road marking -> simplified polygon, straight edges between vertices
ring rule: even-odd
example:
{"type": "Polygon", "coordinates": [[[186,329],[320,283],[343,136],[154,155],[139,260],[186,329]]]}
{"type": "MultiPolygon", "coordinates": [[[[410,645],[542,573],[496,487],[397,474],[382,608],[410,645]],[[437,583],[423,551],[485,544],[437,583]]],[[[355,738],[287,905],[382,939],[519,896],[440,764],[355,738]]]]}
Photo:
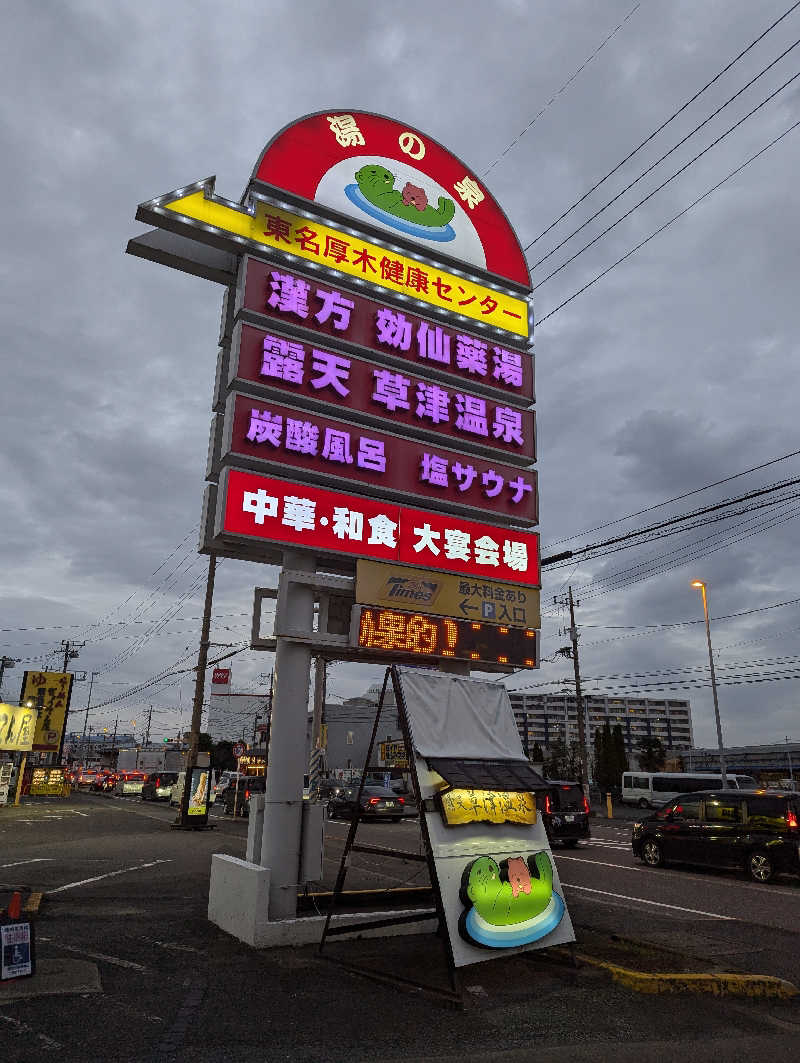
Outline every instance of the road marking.
{"type": "Polygon", "coordinates": [[[740,921],[735,917],[726,916],[718,913],[712,913],[649,900],[643,898],[620,894],[562,882],[562,886],[587,892],[635,902],[679,911],[727,921],[740,921]]]}
{"type": "Polygon", "coordinates": [[[602,866],[625,870],[641,871],[643,869],[637,866],[623,865],[571,856],[562,856],[559,854],[555,854],[557,860],[569,860],[584,863],[590,866],[602,866]]]}
{"type": "Polygon", "coordinates": [[[44,1048],[60,1050],[64,1048],[64,1045],[36,1031],[29,1025],[19,1020],[13,1018],[9,1016],[0,1014],[0,1021],[4,1022],[13,1027],[17,1033],[33,1035],[41,1044],[44,1048]]]}
{"type": "Polygon", "coordinates": [[[39,941],[52,944],[57,948],[72,952],[80,955],[112,964],[116,966],[132,969],[145,973],[150,969],[144,966],[131,961],[101,953],[81,949],[68,945],[53,941],[53,939],[39,935],[39,941]]]}
{"type": "Polygon", "coordinates": [[[0,868],[8,868],[38,862],[52,862],[54,858],[31,858],[1,865],[0,868]]]}
{"type": "Polygon", "coordinates": [[[132,871],[149,868],[161,864],[168,862],[172,862],[171,859],[161,859],[143,864],[121,869],[100,875],[66,884],[46,891],[48,896],[57,893],[80,886],[123,874],[132,871]]]}

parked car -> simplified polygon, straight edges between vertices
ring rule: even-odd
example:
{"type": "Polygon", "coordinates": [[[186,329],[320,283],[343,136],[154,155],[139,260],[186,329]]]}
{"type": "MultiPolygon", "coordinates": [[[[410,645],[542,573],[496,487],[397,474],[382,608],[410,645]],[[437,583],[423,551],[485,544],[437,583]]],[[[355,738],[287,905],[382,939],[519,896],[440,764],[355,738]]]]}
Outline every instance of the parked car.
{"type": "Polygon", "coordinates": [[[226,770],[221,772],[211,789],[210,798],[212,803],[218,800],[222,801],[222,796],[227,786],[237,778],[241,779],[247,777],[240,773],[230,770],[226,770]]]}
{"type": "Polygon", "coordinates": [[[174,786],[178,778],[178,772],[154,772],[147,777],[142,786],[141,795],[141,800],[169,800],[174,786]]]}
{"type": "Polygon", "coordinates": [[[249,804],[250,796],[255,793],[265,793],[266,785],[265,776],[250,776],[238,779],[238,792],[235,779],[225,790],[222,797],[224,804],[224,815],[240,815],[245,816],[249,815],[249,804]]]}
{"type": "Polygon", "coordinates": [[[699,865],[745,869],[755,881],[765,883],[780,873],[800,874],[800,795],[786,791],[744,791],[727,789],[712,792],[700,791],[683,795],[634,825],[632,839],[633,853],[650,867],[658,867],[670,861],[699,865]]]}
{"type": "Polygon", "coordinates": [[[136,771],[122,771],[117,774],[114,790],[118,794],[140,794],[144,783],[147,777],[144,772],[136,771]]]}
{"type": "MultiPolygon", "coordinates": [[[[360,814],[363,818],[388,818],[398,823],[404,815],[405,798],[389,788],[366,785],[361,795],[360,814]]],[[[350,819],[357,807],[358,793],[358,786],[345,787],[338,795],[332,795],[329,799],[327,808],[329,820],[340,816],[350,819]]]]}
{"type": "MultiPolygon", "coordinates": [[[[546,780],[550,788],[544,796],[543,806],[540,810],[550,846],[556,841],[569,848],[575,848],[580,840],[590,838],[589,821],[590,806],[578,781],[546,780]]],[[[542,804],[541,797],[536,807],[542,804]]]]}

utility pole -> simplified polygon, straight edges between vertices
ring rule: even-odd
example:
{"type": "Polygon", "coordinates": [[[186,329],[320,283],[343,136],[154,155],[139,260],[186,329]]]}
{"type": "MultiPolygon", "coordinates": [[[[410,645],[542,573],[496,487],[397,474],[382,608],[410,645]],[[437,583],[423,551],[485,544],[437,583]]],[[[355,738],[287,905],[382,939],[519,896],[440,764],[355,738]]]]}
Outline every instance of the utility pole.
{"type": "Polygon", "coordinates": [[[67,673],[68,663],[70,659],[74,659],[79,657],[79,649],[85,647],[85,642],[76,642],[69,640],[61,640],[61,646],[64,652],[64,659],[62,672],[67,673]]]}
{"type": "Polygon", "coordinates": [[[0,694],[2,690],[2,682],[5,669],[12,669],[17,663],[15,659],[7,656],[0,656],[0,694]]]}
{"type": "Polygon", "coordinates": [[[144,742],[144,746],[149,745],[150,733],[153,708],[152,703],[149,707],[149,711],[148,715],[146,728],[144,742]]]}
{"type": "Polygon", "coordinates": [[[269,680],[269,688],[267,697],[266,728],[266,732],[264,736],[265,751],[268,757],[271,728],[274,678],[274,669],[269,674],[263,673],[259,675],[259,681],[269,680]]]}
{"type": "Polygon", "coordinates": [[[586,741],[586,732],[580,670],[578,646],[578,632],[575,622],[575,604],[570,584],[566,603],[562,600],[554,599],[558,604],[568,604],[570,613],[570,626],[571,654],[573,662],[576,698],[576,712],[578,727],[578,738],[580,765],[579,781],[588,797],[589,774],[586,741]]]}
{"type": "Polygon", "coordinates": [[[192,826],[188,813],[193,773],[196,765],[204,695],[205,675],[207,666],[210,637],[211,618],[216,566],[216,553],[210,553],[209,561],[202,627],[197,663],[189,748],[186,755],[184,783],[178,817],[174,826],[191,830],[192,826]]]}
{"type": "Polygon", "coordinates": [[[82,741],[81,744],[81,758],[84,763],[86,759],[86,737],[89,711],[91,702],[93,683],[95,676],[100,673],[92,672],[90,678],[90,684],[85,712],[82,741]]]}

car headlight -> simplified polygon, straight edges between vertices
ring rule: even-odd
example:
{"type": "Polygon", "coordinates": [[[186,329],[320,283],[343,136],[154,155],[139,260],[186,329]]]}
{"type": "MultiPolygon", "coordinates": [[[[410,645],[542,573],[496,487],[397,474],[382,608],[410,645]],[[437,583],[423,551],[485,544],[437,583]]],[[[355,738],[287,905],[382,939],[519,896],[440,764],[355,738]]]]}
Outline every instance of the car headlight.
{"type": "Polygon", "coordinates": [[[633,832],[637,832],[641,830],[643,825],[641,822],[635,822],[633,825],[633,832]]]}

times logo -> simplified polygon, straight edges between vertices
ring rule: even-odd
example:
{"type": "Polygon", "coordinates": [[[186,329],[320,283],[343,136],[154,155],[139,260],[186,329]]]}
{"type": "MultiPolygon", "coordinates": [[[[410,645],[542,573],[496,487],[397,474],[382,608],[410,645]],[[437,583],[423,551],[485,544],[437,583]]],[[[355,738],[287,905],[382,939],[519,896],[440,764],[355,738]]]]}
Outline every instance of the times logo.
{"type": "Polygon", "coordinates": [[[442,585],[439,581],[393,576],[386,580],[386,597],[394,601],[414,602],[428,604],[432,604],[440,593],[442,585]]]}

